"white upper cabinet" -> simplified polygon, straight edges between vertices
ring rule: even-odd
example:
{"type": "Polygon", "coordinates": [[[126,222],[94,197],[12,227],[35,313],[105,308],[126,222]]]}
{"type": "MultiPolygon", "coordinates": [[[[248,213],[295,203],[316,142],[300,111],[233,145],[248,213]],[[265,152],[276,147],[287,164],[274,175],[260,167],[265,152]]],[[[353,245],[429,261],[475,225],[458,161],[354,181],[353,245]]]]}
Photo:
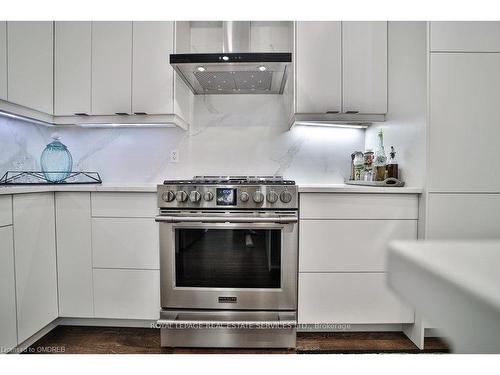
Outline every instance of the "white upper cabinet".
{"type": "Polygon", "coordinates": [[[500,192],[500,175],[496,166],[500,163],[497,140],[499,135],[500,113],[498,109],[498,93],[500,89],[500,54],[490,53],[432,53],[430,60],[430,71],[429,142],[428,190],[432,192],[500,192]]]}
{"type": "Polygon", "coordinates": [[[132,22],[116,21],[98,21],[92,23],[92,115],[104,115],[127,114],[131,114],[131,86],[132,64],[132,22]]]}
{"type": "Polygon", "coordinates": [[[54,80],[55,99],[54,97],[54,114],[69,116],[77,114],[91,114],[91,22],[75,22],[64,21],[55,23],[54,80]]]}
{"type": "Polygon", "coordinates": [[[139,114],[166,114],[173,113],[173,79],[174,75],[173,70],[169,62],[169,55],[173,52],[174,34],[174,22],[167,21],[163,22],[142,22],[133,22],[133,45],[132,98],[132,112],[139,114]]]}
{"type": "Polygon", "coordinates": [[[305,21],[296,23],[296,97],[296,113],[314,113],[341,112],[342,110],[341,57],[341,22],[327,22],[305,21]]]}
{"type": "Polygon", "coordinates": [[[49,114],[53,114],[53,22],[43,21],[31,22],[9,22],[7,23],[8,91],[8,101],[49,114]]]}
{"type": "Polygon", "coordinates": [[[6,21],[0,21],[0,100],[7,100],[7,25],[6,21]]]}
{"type": "Polygon", "coordinates": [[[368,22],[355,21],[351,22],[342,22],[343,68],[343,112],[355,112],[365,114],[386,114],[387,108],[387,22],[368,22]]]}
{"type": "Polygon", "coordinates": [[[482,21],[478,22],[468,21],[435,21],[430,23],[430,52],[500,52],[500,22],[496,21],[482,21]]]}

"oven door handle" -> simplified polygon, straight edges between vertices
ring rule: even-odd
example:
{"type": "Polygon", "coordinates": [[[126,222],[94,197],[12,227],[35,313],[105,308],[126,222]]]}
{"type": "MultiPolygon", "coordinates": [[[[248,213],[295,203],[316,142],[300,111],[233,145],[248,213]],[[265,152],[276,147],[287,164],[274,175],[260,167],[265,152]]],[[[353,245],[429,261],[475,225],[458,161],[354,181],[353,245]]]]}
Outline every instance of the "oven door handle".
{"type": "Polygon", "coordinates": [[[177,223],[181,223],[185,222],[190,223],[194,222],[217,223],[278,223],[282,224],[297,223],[299,219],[295,216],[286,217],[288,216],[262,217],[255,217],[233,216],[229,217],[213,216],[156,216],[155,220],[156,222],[177,223]]]}

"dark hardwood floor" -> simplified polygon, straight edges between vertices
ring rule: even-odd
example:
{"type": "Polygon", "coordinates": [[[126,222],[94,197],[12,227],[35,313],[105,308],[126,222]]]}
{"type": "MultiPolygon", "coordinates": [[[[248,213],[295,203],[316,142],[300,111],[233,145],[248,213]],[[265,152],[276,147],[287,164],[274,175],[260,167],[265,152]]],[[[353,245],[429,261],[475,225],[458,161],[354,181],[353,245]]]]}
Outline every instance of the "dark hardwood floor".
{"type": "Polygon", "coordinates": [[[160,330],[145,328],[97,327],[65,326],[59,326],[28,348],[24,354],[52,353],[81,354],[158,354],[162,353],[189,354],[263,354],[356,353],[445,353],[449,352],[448,345],[438,338],[426,338],[424,350],[419,350],[402,332],[345,332],[323,333],[299,333],[297,339],[297,346],[295,350],[277,349],[228,349],[208,348],[204,349],[182,348],[160,348],[160,330]]]}

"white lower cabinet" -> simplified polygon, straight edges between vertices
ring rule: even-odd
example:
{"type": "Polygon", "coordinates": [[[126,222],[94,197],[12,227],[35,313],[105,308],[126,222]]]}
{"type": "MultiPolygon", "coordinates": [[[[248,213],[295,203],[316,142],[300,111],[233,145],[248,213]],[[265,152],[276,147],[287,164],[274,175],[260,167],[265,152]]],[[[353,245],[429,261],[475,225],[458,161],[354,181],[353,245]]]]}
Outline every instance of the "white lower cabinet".
{"type": "Polygon", "coordinates": [[[300,225],[300,233],[299,246],[302,251],[299,260],[299,272],[384,272],[387,246],[390,241],[398,239],[402,240],[415,239],[417,235],[417,220],[303,220],[300,225]]]}
{"type": "Polygon", "coordinates": [[[159,269],[159,239],[158,224],[151,218],[92,218],[92,227],[93,265],[97,268],[121,268],[144,269],[159,269]]]}
{"type": "Polygon", "coordinates": [[[4,353],[17,346],[16,312],[15,286],[14,263],[13,236],[12,226],[0,227],[0,353],[4,353]]]}
{"type": "Polygon", "coordinates": [[[59,317],[93,317],[93,311],[92,255],[91,233],[90,192],[62,192],[55,195],[56,211],[57,243],[57,254],[59,305],[59,317]]]}
{"type": "Polygon", "coordinates": [[[160,287],[159,270],[136,270],[114,269],[93,269],[94,285],[94,295],[95,317],[100,318],[133,319],[158,319],[160,308],[160,287]]]}
{"type": "Polygon", "coordinates": [[[55,224],[54,205],[54,193],[34,193],[32,194],[18,194],[13,196],[13,210],[16,288],[17,304],[18,339],[19,343],[24,341],[58,317],[58,304],[56,258],[55,224]]]}
{"type": "Polygon", "coordinates": [[[418,196],[414,194],[349,194],[327,193],[301,193],[300,199],[298,310],[298,323],[310,325],[325,324],[397,324],[414,322],[414,311],[391,292],[385,283],[386,255],[389,242],[393,240],[408,240],[417,239],[418,210],[418,196]]]}
{"type": "Polygon", "coordinates": [[[412,323],[414,319],[413,310],[404,304],[387,288],[384,273],[299,273],[298,311],[298,323],[303,324],[327,324],[331,323],[340,324],[378,324],[401,323],[412,323]]]}

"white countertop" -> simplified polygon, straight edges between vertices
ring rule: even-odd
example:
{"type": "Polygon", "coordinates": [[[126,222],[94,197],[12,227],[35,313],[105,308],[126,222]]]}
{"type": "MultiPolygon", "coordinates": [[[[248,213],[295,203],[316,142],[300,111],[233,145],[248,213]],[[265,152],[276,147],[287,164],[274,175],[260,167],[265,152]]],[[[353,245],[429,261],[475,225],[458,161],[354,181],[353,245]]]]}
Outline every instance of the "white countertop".
{"type": "Polygon", "coordinates": [[[299,184],[299,193],[377,193],[414,194],[420,194],[423,192],[423,188],[415,187],[382,187],[364,186],[341,184],[299,184]]]}
{"type": "Polygon", "coordinates": [[[9,186],[0,186],[0,195],[5,194],[33,193],[40,192],[52,192],[56,191],[67,192],[77,192],[81,191],[96,192],[152,192],[156,193],[157,189],[157,184],[150,183],[148,184],[116,184],[78,184],[70,185],[72,184],[64,185],[33,185],[29,186],[25,185],[9,186]]]}
{"type": "Polygon", "coordinates": [[[451,341],[453,351],[464,353],[500,353],[500,241],[496,240],[474,241],[427,241],[395,242],[389,245],[387,268],[389,286],[408,302],[431,323],[433,327],[438,329],[451,341]]]}
{"type": "MultiPolygon", "coordinates": [[[[36,185],[28,186],[24,185],[10,186],[0,186],[0,195],[5,194],[12,194],[61,191],[68,192],[88,191],[91,192],[157,192],[157,183],[134,184],[106,183],[102,184],[60,185],[36,185]]],[[[342,184],[298,184],[299,193],[376,193],[415,194],[419,194],[423,192],[423,188],[409,187],[376,187],[358,186],[342,184]]]]}

